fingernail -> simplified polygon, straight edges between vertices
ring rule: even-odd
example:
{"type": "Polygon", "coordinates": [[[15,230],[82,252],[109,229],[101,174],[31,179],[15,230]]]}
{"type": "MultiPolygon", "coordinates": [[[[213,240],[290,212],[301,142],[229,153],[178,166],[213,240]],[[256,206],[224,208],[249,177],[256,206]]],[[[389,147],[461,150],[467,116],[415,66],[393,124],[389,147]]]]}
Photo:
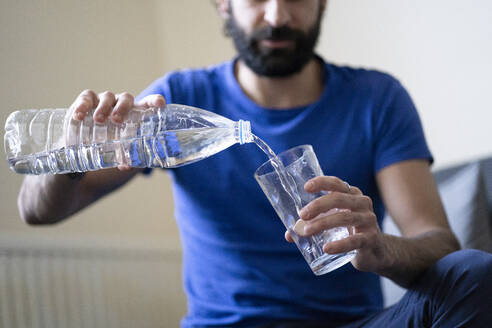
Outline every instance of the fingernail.
{"type": "Polygon", "coordinates": [[[119,114],[114,114],[113,116],[113,120],[118,122],[122,122],[122,116],[119,114]]]}
{"type": "Polygon", "coordinates": [[[305,224],[303,230],[303,235],[308,235],[312,234],[312,228],[310,224],[305,224]]]}
{"type": "Polygon", "coordinates": [[[293,228],[293,230],[296,234],[300,235],[304,235],[305,231],[306,222],[301,219],[296,222],[293,228]]]}
{"type": "Polygon", "coordinates": [[[77,112],[75,115],[75,118],[80,121],[83,120],[85,115],[83,115],[85,114],[81,112],[77,112]]]}
{"type": "Polygon", "coordinates": [[[106,119],[105,118],[103,114],[97,114],[96,116],[96,120],[100,122],[102,122],[106,119]]]}
{"type": "Polygon", "coordinates": [[[305,185],[304,187],[307,191],[307,189],[312,189],[314,187],[314,183],[312,181],[308,181],[305,185]]]}
{"type": "Polygon", "coordinates": [[[307,219],[309,216],[309,211],[305,206],[304,209],[303,207],[299,213],[299,217],[302,219],[307,219]]]}

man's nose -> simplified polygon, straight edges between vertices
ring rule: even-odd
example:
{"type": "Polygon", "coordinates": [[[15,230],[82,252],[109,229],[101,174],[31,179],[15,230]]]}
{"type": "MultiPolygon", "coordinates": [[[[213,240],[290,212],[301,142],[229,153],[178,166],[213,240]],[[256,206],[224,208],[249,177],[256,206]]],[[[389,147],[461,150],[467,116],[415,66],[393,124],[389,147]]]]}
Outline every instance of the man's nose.
{"type": "Polygon", "coordinates": [[[265,4],[264,13],[264,20],[272,26],[274,27],[278,27],[282,26],[287,25],[291,18],[290,14],[284,0],[270,0],[265,4]]]}

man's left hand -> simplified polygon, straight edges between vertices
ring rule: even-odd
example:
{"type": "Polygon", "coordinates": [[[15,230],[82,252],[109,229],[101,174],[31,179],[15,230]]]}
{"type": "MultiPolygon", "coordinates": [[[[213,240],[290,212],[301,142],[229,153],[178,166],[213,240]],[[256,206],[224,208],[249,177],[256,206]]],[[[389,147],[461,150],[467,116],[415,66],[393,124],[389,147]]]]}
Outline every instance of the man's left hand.
{"type": "MultiPolygon", "coordinates": [[[[359,188],[350,185],[337,177],[321,176],[309,180],[304,187],[307,192],[314,193],[325,192],[326,194],[312,201],[303,208],[300,213],[300,219],[294,229],[295,233],[303,237],[317,234],[325,230],[337,227],[347,227],[350,233],[348,237],[341,240],[326,243],[323,247],[323,251],[329,254],[333,254],[357,250],[357,255],[351,262],[357,270],[375,272],[384,267],[389,265],[383,234],[380,229],[373,209],[372,200],[363,194],[359,188]]],[[[290,242],[294,241],[288,230],[284,237],[290,242]]]]}

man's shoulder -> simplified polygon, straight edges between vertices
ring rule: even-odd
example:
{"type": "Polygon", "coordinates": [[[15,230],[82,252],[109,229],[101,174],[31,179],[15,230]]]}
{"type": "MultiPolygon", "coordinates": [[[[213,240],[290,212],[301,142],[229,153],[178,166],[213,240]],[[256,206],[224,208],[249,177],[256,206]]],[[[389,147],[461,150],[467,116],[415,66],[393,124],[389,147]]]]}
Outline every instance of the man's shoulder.
{"type": "Polygon", "coordinates": [[[198,106],[205,106],[209,102],[213,102],[213,98],[217,90],[222,90],[227,79],[226,77],[232,65],[230,61],[206,67],[196,68],[187,68],[174,70],[167,73],[163,76],[153,82],[151,86],[145,90],[140,96],[156,93],[161,94],[165,97],[168,102],[172,102],[188,104],[198,106]]]}
{"type": "Polygon", "coordinates": [[[400,83],[397,78],[390,74],[381,70],[362,67],[357,67],[346,65],[342,65],[325,62],[327,71],[340,81],[359,87],[370,88],[376,88],[401,87],[400,83]]]}
{"type": "Polygon", "coordinates": [[[362,102],[366,104],[365,108],[378,112],[383,111],[396,101],[404,103],[411,108],[411,100],[407,91],[397,78],[390,74],[381,70],[369,68],[335,64],[331,63],[326,63],[327,79],[327,84],[337,95],[340,99],[344,99],[349,102],[357,99],[358,102],[362,102]]]}

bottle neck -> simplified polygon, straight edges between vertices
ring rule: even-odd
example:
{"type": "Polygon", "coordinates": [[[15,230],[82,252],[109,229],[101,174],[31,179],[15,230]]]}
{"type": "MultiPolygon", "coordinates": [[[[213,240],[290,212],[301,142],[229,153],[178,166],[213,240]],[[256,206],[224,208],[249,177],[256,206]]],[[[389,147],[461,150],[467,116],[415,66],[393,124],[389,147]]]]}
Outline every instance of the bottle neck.
{"type": "Polygon", "coordinates": [[[251,125],[249,121],[240,120],[235,123],[236,132],[235,134],[237,142],[239,142],[239,144],[250,143],[254,141],[253,139],[253,135],[251,132],[251,125]]]}

